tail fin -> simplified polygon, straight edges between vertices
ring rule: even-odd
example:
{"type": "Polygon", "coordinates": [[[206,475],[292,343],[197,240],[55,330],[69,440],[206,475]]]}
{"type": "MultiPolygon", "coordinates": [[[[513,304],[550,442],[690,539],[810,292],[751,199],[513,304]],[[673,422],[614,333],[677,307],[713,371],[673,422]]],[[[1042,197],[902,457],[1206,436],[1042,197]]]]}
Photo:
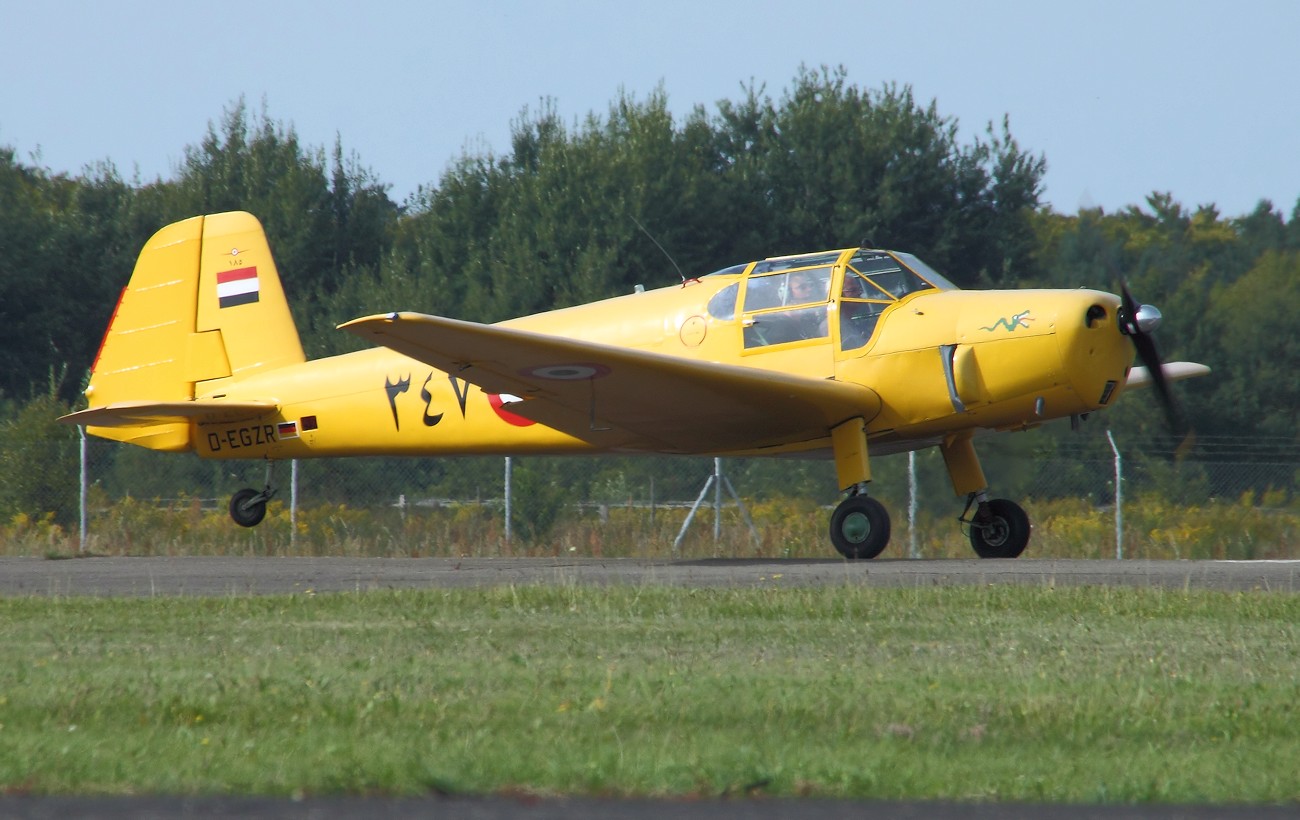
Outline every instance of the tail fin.
{"type": "Polygon", "coordinates": [[[155,405],[158,412],[123,416],[108,427],[88,426],[88,433],[160,450],[190,450],[190,421],[199,414],[167,412],[163,409],[220,390],[223,383],[306,360],[261,224],[251,215],[240,211],[192,218],[162,228],[144,246],[127,287],[123,291],[93,367],[86,394],[95,413],[87,422],[112,418],[111,405],[145,408],[155,405]]]}

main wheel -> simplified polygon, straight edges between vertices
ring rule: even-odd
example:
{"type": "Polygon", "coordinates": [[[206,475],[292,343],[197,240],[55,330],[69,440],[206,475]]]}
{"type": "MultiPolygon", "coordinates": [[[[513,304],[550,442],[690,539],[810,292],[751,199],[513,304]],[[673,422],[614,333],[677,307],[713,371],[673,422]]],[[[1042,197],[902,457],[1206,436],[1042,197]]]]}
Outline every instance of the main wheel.
{"type": "Polygon", "coordinates": [[[264,519],[266,512],[266,499],[252,501],[263,494],[253,488],[246,488],[236,492],[232,497],[229,506],[229,513],[234,522],[243,527],[254,527],[264,519]]]}
{"type": "Polygon", "coordinates": [[[988,502],[989,519],[981,524],[978,518],[970,524],[970,538],[974,551],[982,558],[1015,558],[1022,554],[1028,543],[1031,530],[1029,519],[1024,510],[1014,502],[1004,499],[995,499],[988,502]]]}
{"type": "Polygon", "coordinates": [[[887,545],[890,537],[890,521],[887,511],[881,503],[865,495],[854,495],[843,500],[832,514],[830,522],[830,538],[836,549],[846,558],[852,560],[871,559],[879,555],[887,545]]]}

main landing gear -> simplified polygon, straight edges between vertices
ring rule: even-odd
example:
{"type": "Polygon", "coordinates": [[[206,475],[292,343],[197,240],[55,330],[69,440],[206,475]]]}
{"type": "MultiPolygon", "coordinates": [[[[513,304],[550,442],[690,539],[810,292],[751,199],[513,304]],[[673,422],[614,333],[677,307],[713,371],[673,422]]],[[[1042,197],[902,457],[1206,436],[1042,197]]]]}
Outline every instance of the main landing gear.
{"type": "Polygon", "coordinates": [[[229,504],[229,514],[234,522],[243,527],[253,527],[259,524],[264,518],[266,514],[267,503],[276,492],[272,485],[273,462],[268,460],[265,485],[261,491],[250,488],[242,489],[233,494],[229,504]]]}
{"type": "MultiPolygon", "coordinates": [[[[1027,546],[1031,531],[1028,515],[1017,503],[1006,499],[989,499],[982,492],[970,494],[966,508],[958,520],[967,527],[971,545],[979,558],[1015,558],[1020,556],[1027,546]],[[970,515],[973,506],[976,512],[970,515]]],[[[891,532],[890,518],[886,509],[880,502],[866,495],[862,488],[856,488],[836,507],[830,519],[830,538],[837,551],[848,560],[862,560],[876,558],[888,544],[891,532]]]]}
{"type": "Polygon", "coordinates": [[[966,507],[959,521],[969,526],[969,537],[974,550],[980,558],[1018,558],[1027,546],[1031,530],[1028,514],[1017,504],[1007,499],[987,499],[984,492],[969,494],[966,507]],[[972,506],[977,508],[972,518],[966,518],[972,506]]]}
{"type": "MultiPolygon", "coordinates": [[[[971,432],[946,437],[940,446],[955,492],[968,501],[959,521],[966,527],[973,550],[980,558],[1014,558],[1020,556],[1027,546],[1031,532],[1029,517],[1019,505],[1007,499],[988,499],[986,480],[971,441],[971,432]]],[[[832,431],[841,486],[848,488],[848,496],[835,508],[830,520],[830,539],[839,553],[849,560],[871,559],[879,555],[887,545],[890,537],[890,519],[883,505],[865,494],[871,474],[866,462],[865,433],[857,419],[855,424],[844,423],[832,431]]]]}
{"type": "Polygon", "coordinates": [[[830,537],[835,548],[846,558],[852,560],[876,558],[884,549],[890,538],[891,525],[887,510],[880,502],[867,496],[863,487],[855,487],[833,512],[830,522],[830,537]]]}

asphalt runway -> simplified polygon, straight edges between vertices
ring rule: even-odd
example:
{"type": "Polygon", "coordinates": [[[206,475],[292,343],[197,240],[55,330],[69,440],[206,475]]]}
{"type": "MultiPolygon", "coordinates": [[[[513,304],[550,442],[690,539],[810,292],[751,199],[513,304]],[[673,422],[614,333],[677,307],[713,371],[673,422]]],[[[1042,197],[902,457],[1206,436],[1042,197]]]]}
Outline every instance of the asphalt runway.
{"type": "Polygon", "coordinates": [[[1300,590],[1300,561],[1184,561],[1023,559],[1007,560],[881,560],[850,562],[838,559],[712,559],[687,561],[580,558],[460,558],[92,557],[60,560],[0,557],[0,595],[111,596],[191,595],[267,595],[306,592],[359,592],[369,590],[461,587],[550,583],[664,585],[707,587],[854,585],[873,587],[1027,584],[1047,586],[1103,585],[1182,589],[1257,590],[1289,593],[1300,590]]]}
{"type": "MultiPolygon", "coordinates": [[[[1300,591],[1300,561],[1144,561],[1024,559],[1005,561],[957,560],[880,560],[852,563],[837,559],[795,560],[661,560],[570,558],[409,558],[93,557],[60,560],[0,557],[0,596],[211,596],[288,594],[550,583],[664,585],[711,587],[853,585],[876,587],[1023,584],[1046,586],[1108,585],[1168,589],[1200,589],[1290,594],[1300,591]]],[[[1248,820],[1297,816],[1294,806],[1100,806],[907,803],[778,799],[636,800],[427,797],[411,799],[324,797],[295,801],[275,798],[154,796],[118,797],[31,797],[0,793],[0,817],[31,818],[345,818],[356,817],[405,818],[448,816],[493,820],[660,818],[727,820],[836,820],[840,818],[1006,818],[1010,820],[1037,818],[1128,820],[1132,818],[1218,818],[1248,820]]]]}

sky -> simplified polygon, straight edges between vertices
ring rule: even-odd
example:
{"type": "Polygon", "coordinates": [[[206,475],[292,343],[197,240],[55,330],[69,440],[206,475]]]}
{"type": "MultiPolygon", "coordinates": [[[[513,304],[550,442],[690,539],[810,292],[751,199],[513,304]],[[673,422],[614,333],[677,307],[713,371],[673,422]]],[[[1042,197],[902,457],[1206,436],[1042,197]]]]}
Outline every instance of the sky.
{"type": "Polygon", "coordinates": [[[547,100],[571,124],[605,111],[622,92],[640,100],[661,86],[679,123],[698,104],[713,114],[720,99],[739,100],[751,81],[778,103],[801,67],[842,66],[850,83],[867,90],[895,82],[958,123],[965,143],[1005,117],[1020,147],[1047,159],[1043,201],[1060,213],[1141,206],[1152,192],[1166,192],[1186,207],[1214,204],[1224,216],[1244,216],[1265,198],[1289,218],[1300,197],[1300,3],[1292,0],[1125,0],[1121,2],[994,0],[803,0],[439,1],[157,0],[0,0],[5,33],[0,59],[0,142],[26,163],[73,175],[106,160],[126,179],[172,178],[184,156],[238,100],[295,130],[306,145],[331,149],[336,139],[402,201],[420,186],[432,186],[462,152],[508,154],[512,121],[547,100]]]}

